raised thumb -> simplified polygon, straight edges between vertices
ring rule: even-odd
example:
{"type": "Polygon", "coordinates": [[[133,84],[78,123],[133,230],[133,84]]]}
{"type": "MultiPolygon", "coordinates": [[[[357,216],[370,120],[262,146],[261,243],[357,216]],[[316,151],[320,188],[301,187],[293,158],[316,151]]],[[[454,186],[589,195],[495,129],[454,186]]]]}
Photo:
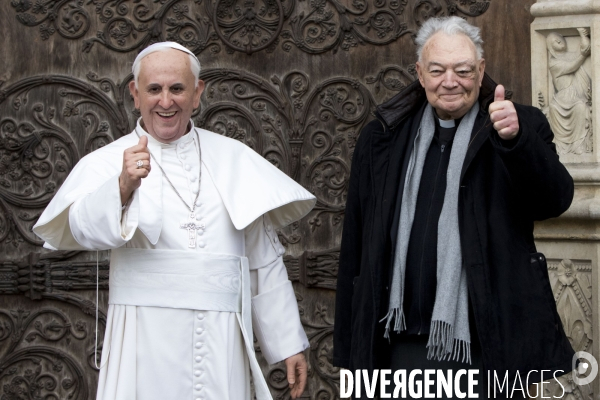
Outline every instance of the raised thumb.
{"type": "Polygon", "coordinates": [[[142,134],[138,143],[138,145],[140,145],[146,147],[148,143],[148,139],[147,136],[143,135],[142,134]]]}
{"type": "Polygon", "coordinates": [[[503,85],[497,85],[496,89],[495,90],[494,100],[495,102],[500,101],[504,101],[505,99],[505,89],[503,85]]]}

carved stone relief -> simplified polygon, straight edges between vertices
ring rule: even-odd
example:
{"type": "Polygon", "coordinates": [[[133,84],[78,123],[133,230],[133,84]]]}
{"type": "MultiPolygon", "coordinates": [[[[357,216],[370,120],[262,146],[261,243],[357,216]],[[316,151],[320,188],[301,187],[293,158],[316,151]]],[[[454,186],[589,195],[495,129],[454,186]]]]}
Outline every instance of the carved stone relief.
{"type": "MultiPolygon", "coordinates": [[[[590,260],[548,259],[548,267],[550,280],[560,317],[567,336],[574,350],[592,352],[593,337],[592,302],[592,264],[590,260]]],[[[563,398],[592,399],[592,385],[575,386],[570,373],[559,378],[565,393],[563,398]]],[[[544,396],[561,396],[563,389],[552,379],[549,385],[544,385],[544,396]]]]}
{"type": "MultiPolygon", "coordinates": [[[[29,299],[13,296],[4,298],[0,312],[0,379],[2,390],[2,399],[33,399],[37,398],[56,399],[72,398],[77,400],[90,398],[96,378],[90,380],[90,372],[94,370],[95,338],[95,303],[72,291],[94,290],[96,286],[96,262],[70,261],[79,252],[54,252],[44,254],[32,253],[23,259],[12,262],[4,262],[0,268],[0,294],[20,294],[29,299]],[[42,304],[31,300],[43,300],[42,304]]],[[[108,261],[98,263],[98,274],[99,287],[105,291],[108,287],[108,261]]],[[[102,348],[102,337],[106,321],[106,315],[102,306],[98,312],[98,357],[102,348]]]]}
{"type": "Polygon", "coordinates": [[[406,34],[414,35],[418,26],[429,17],[444,14],[476,17],[484,13],[489,8],[490,0],[376,0],[372,3],[365,0],[342,1],[332,0],[158,0],[143,3],[138,0],[62,0],[58,1],[38,0],[10,0],[19,22],[28,27],[38,27],[40,38],[46,40],[55,33],[70,41],[86,37],[82,42],[81,50],[88,53],[96,42],[114,51],[125,52],[143,48],[154,42],[166,40],[177,41],[198,54],[206,50],[216,54],[224,47],[227,52],[237,51],[249,54],[264,50],[272,53],[279,45],[285,52],[295,47],[309,54],[350,49],[359,45],[383,45],[391,43],[406,34]],[[412,16],[411,25],[405,22],[404,14],[412,16]],[[94,37],[93,26],[98,31],[94,37]]]}
{"type": "Polygon", "coordinates": [[[578,28],[580,42],[578,50],[569,52],[566,41],[564,36],[556,32],[550,32],[546,38],[547,47],[549,54],[548,68],[550,73],[554,90],[546,105],[541,92],[539,104],[548,118],[554,133],[558,154],[572,153],[576,154],[589,153],[593,152],[592,111],[592,81],[590,73],[584,66],[585,61],[589,58],[591,50],[591,43],[588,29],[578,28]]]}

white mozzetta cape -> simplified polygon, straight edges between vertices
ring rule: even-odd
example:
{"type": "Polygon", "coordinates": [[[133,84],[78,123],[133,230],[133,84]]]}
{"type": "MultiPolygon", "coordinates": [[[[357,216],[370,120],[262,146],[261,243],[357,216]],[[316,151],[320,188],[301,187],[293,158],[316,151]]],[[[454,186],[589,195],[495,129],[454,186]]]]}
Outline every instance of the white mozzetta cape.
{"type": "MultiPolygon", "coordinates": [[[[260,216],[268,213],[275,229],[288,225],[306,215],[315,206],[316,198],[278,169],[248,147],[237,141],[203,129],[193,128],[199,134],[202,152],[202,161],[213,181],[236,229],[243,229],[260,216]]],[[[123,151],[139,142],[138,136],[133,132],[110,144],[89,154],[80,160],[47,207],[33,228],[34,232],[46,242],[45,247],[63,250],[103,250],[107,248],[85,248],[75,240],[70,232],[67,211],[70,205],[81,197],[93,192],[121,171],[123,151]]],[[[139,228],[152,244],[156,244],[161,232],[163,222],[161,189],[162,177],[160,170],[155,166],[134,195],[134,201],[139,201],[140,213],[139,228]]],[[[154,154],[160,153],[160,145],[156,142],[149,142],[149,149],[154,154]]]]}
{"type": "MultiPolygon", "coordinates": [[[[134,132],[84,157],[76,166],[33,229],[49,246],[60,249],[103,249],[123,247],[146,249],[166,249],[211,254],[229,254],[249,258],[252,296],[252,324],[263,354],[270,364],[307,349],[308,343],[298,316],[296,300],[282,260],[283,251],[274,229],[304,216],[314,205],[314,197],[249,148],[238,142],[204,130],[197,129],[202,151],[202,177],[198,212],[206,223],[206,231],[199,237],[197,249],[188,249],[187,232],[179,228],[179,222],[189,214],[154,164],[150,174],[142,183],[125,211],[121,211],[118,182],[124,150],[138,143],[139,139],[134,132]]],[[[249,399],[249,367],[236,313],[109,304],[97,398],[101,400],[160,399],[249,399]]],[[[194,199],[192,188],[198,172],[196,136],[189,134],[166,146],[149,137],[149,148],[188,203],[194,199]]],[[[138,124],[138,132],[147,136],[138,124]]]]}

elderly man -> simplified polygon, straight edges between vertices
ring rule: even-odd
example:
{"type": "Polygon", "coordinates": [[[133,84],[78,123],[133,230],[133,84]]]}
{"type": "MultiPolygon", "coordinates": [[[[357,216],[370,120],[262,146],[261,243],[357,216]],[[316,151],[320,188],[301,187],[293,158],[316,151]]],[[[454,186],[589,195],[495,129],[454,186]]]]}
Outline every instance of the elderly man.
{"type": "Polygon", "coordinates": [[[540,371],[545,370],[544,380],[571,370],[573,351],[563,329],[551,292],[544,255],[535,251],[532,222],[558,216],[571,205],[574,182],[556,155],[552,133],[543,113],[532,107],[515,104],[504,99],[504,89],[484,74],[485,66],[479,29],[456,17],[428,20],[417,33],[418,80],[389,101],[377,107],[376,118],[363,129],[353,157],[341,249],[337,291],[334,342],[334,364],[351,370],[385,368],[398,369],[481,369],[480,382],[490,370],[510,379],[528,376],[529,383],[540,381],[540,371]]]}
{"type": "Polygon", "coordinates": [[[284,251],[274,230],[305,216],[316,202],[313,196],[249,148],[234,140],[195,127],[190,117],[199,104],[204,84],[199,78],[200,63],[193,53],[176,43],[166,42],[152,45],[140,53],[133,64],[134,79],[128,87],[142,116],[133,132],[83,158],[75,167],[33,229],[50,247],[61,249],[96,250],[112,249],[109,290],[109,307],[101,363],[97,398],[101,400],[230,399],[250,399],[250,369],[258,399],[272,399],[254,353],[252,325],[265,359],[271,364],[286,359],[291,396],[296,399],[304,389],[307,365],[302,353],[309,345],[300,321],[295,296],[282,259],[284,251]]]}

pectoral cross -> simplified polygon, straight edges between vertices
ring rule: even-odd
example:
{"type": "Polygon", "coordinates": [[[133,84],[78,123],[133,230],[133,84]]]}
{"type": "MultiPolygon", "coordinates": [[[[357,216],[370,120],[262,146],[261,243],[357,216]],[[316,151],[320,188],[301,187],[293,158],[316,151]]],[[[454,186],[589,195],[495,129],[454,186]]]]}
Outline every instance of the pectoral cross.
{"type": "Polygon", "coordinates": [[[186,222],[182,222],[180,225],[180,229],[187,229],[189,241],[188,246],[190,248],[196,248],[196,244],[197,230],[205,230],[205,224],[196,222],[196,217],[195,213],[190,213],[190,220],[186,222]]]}

